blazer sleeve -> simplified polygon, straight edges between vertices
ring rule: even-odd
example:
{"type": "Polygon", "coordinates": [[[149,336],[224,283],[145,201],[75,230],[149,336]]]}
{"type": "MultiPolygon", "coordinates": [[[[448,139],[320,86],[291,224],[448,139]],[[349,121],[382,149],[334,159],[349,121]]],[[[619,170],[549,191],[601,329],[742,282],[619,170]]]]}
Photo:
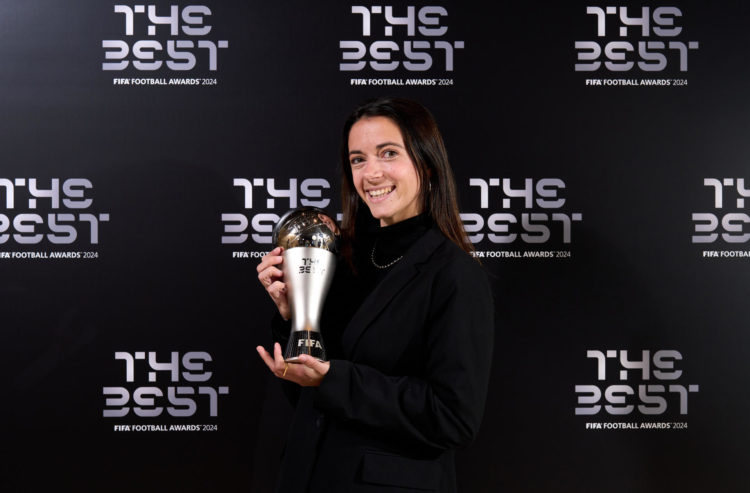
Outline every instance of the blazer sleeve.
{"type": "Polygon", "coordinates": [[[397,433],[402,438],[419,444],[441,449],[458,448],[468,445],[475,437],[483,415],[491,364],[494,333],[494,311],[491,292],[486,275],[475,261],[468,258],[468,262],[458,262],[448,265],[438,277],[440,288],[433,291],[426,326],[426,366],[421,376],[398,376],[388,375],[370,366],[343,360],[332,360],[327,374],[316,391],[315,405],[325,412],[379,430],[397,433]]]}

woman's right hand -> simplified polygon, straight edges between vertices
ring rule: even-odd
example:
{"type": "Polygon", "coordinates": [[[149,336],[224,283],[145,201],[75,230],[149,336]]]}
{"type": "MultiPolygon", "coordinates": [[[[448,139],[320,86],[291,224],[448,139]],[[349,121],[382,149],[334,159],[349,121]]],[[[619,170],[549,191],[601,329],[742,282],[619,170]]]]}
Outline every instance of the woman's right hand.
{"type": "Polygon", "coordinates": [[[291,316],[291,312],[287,296],[286,284],[283,281],[283,273],[280,267],[283,261],[282,253],[283,247],[276,247],[262,258],[261,263],[257,266],[258,278],[276,305],[280,314],[285,320],[289,320],[291,316]]]}

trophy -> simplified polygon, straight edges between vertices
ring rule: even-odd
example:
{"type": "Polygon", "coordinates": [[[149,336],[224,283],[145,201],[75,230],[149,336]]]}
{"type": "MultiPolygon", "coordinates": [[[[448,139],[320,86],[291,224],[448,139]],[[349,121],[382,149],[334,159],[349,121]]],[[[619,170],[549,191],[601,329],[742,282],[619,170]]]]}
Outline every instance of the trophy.
{"type": "Polygon", "coordinates": [[[298,363],[299,354],[307,354],[321,361],[326,361],[326,352],[320,332],[319,324],[324,301],[331,283],[335,269],[339,230],[335,221],[322,210],[310,206],[292,210],[283,215],[273,229],[273,243],[284,248],[283,255],[283,274],[292,316],[292,327],[289,340],[284,355],[285,362],[298,363]]]}

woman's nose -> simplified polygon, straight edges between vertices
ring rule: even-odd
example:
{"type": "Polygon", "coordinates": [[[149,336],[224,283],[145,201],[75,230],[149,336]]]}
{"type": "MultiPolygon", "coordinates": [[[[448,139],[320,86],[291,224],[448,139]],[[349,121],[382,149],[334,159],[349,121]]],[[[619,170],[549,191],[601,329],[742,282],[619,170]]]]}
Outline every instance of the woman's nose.
{"type": "Polygon", "coordinates": [[[369,179],[382,177],[383,171],[382,164],[377,159],[373,159],[368,162],[367,167],[365,171],[365,177],[369,179]]]}

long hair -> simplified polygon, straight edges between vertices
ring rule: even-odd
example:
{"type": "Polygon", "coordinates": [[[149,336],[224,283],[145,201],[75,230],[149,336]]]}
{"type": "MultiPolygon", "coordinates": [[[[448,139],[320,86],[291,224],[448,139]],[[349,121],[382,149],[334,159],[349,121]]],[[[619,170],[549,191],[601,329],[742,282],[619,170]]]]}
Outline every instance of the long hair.
{"type": "Polygon", "coordinates": [[[363,212],[361,208],[367,208],[358,195],[354,185],[349,158],[348,140],[351,128],[360,119],[370,117],[386,117],[395,123],[400,130],[408,154],[415,166],[419,181],[421,210],[428,213],[433,221],[445,236],[469,254],[474,252],[474,247],[467,237],[459,213],[455,182],[441,134],[433,116],[424,106],[412,100],[386,97],[367,101],[353,111],[344,124],[341,149],[341,191],[343,214],[341,226],[344,246],[343,253],[348,262],[352,263],[352,246],[355,240],[356,222],[363,212]]]}

